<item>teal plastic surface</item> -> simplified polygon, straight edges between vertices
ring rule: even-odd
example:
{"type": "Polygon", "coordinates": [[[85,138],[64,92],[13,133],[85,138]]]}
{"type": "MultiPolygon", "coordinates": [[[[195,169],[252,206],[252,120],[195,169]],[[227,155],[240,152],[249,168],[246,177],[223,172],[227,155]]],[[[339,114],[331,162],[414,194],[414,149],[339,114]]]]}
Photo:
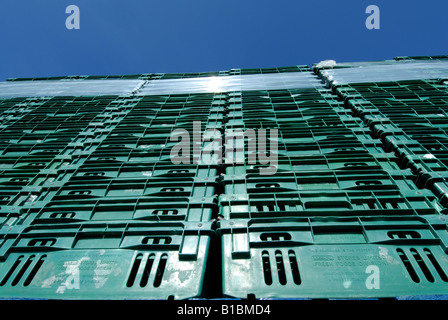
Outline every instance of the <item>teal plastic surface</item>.
{"type": "Polygon", "coordinates": [[[273,220],[219,221],[218,232],[222,240],[223,280],[223,295],[230,297],[246,298],[250,295],[259,298],[382,298],[406,295],[434,294],[448,294],[448,258],[445,251],[447,238],[447,224],[431,225],[423,219],[417,217],[401,218],[367,218],[324,218],[273,220]]]}
{"type": "Polygon", "coordinates": [[[203,297],[208,287],[204,282],[211,239],[213,235],[209,224],[153,223],[114,223],[76,224],[49,226],[32,226],[24,228],[10,228],[0,234],[0,297],[9,299],[13,298],[97,300],[112,299],[167,299],[171,297],[178,299],[203,297]]]}

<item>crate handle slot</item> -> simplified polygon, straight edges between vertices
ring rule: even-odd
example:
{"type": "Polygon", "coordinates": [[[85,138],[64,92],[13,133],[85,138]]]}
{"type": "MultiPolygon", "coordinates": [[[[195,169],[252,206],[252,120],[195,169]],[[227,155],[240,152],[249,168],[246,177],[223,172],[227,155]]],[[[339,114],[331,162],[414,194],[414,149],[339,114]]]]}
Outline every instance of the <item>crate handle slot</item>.
{"type": "Polygon", "coordinates": [[[172,187],[174,188],[162,188],[161,191],[164,192],[180,192],[184,191],[184,188],[176,188],[172,187]]]}
{"type": "Polygon", "coordinates": [[[174,209],[175,210],[155,210],[151,213],[154,215],[160,215],[158,214],[165,215],[176,215],[178,214],[178,210],[174,209]]]}
{"type": "Polygon", "coordinates": [[[11,178],[10,181],[13,182],[25,182],[29,180],[28,178],[11,178]]]}
{"type": "Polygon", "coordinates": [[[284,232],[281,232],[277,233],[263,233],[260,235],[260,239],[263,241],[287,241],[292,239],[291,235],[288,233],[284,232]]]}
{"type": "Polygon", "coordinates": [[[357,149],[353,148],[336,148],[335,151],[354,151],[357,149]]]}
{"type": "Polygon", "coordinates": [[[360,186],[377,185],[381,185],[382,183],[381,181],[377,180],[362,180],[360,181],[356,181],[356,185],[360,186]]]}
{"type": "Polygon", "coordinates": [[[83,176],[103,176],[106,174],[103,172],[88,172],[83,174],[85,175],[83,176]]]}
{"type": "Polygon", "coordinates": [[[280,184],[276,183],[264,183],[262,184],[256,184],[255,188],[279,188],[280,186],[280,184]]]}
{"type": "Polygon", "coordinates": [[[52,238],[48,238],[50,239],[31,239],[28,243],[27,245],[30,246],[52,246],[56,243],[56,239],[52,238]]]}
{"type": "Polygon", "coordinates": [[[421,235],[416,231],[390,231],[386,234],[392,239],[420,239],[421,237],[421,235]]]}
{"type": "Polygon", "coordinates": [[[74,195],[87,195],[91,194],[91,190],[73,190],[69,192],[69,194],[74,195]]]}
{"type": "Polygon", "coordinates": [[[159,237],[153,236],[155,237],[144,237],[142,240],[142,244],[152,244],[156,245],[161,244],[169,244],[172,242],[172,238],[170,237],[159,237]]]}
{"type": "Polygon", "coordinates": [[[266,285],[272,285],[272,281],[271,266],[270,261],[269,254],[267,251],[263,251],[262,254],[262,262],[263,268],[264,278],[266,285]]]}
{"type": "Polygon", "coordinates": [[[367,164],[363,162],[355,162],[351,163],[344,163],[345,168],[346,167],[350,167],[367,166],[367,164]]]}
{"type": "Polygon", "coordinates": [[[167,172],[171,174],[176,173],[189,173],[189,170],[170,170],[167,172]]]}
{"type": "Polygon", "coordinates": [[[55,212],[50,215],[50,218],[74,218],[76,214],[75,212],[55,212]]]}

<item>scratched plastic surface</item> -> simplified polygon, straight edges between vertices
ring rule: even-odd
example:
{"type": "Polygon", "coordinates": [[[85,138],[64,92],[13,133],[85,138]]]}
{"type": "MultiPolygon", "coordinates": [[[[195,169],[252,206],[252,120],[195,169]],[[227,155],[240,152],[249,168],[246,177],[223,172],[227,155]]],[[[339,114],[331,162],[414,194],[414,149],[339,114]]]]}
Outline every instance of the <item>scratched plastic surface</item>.
{"type": "MultiPolygon", "coordinates": [[[[448,77],[448,61],[418,61],[420,62],[408,61],[403,62],[399,61],[394,63],[388,63],[384,64],[380,63],[371,65],[354,64],[352,67],[349,63],[340,65],[342,68],[323,70],[320,72],[326,80],[333,85],[370,82],[382,82],[393,81],[410,80],[427,79],[444,78],[448,77]]],[[[339,66],[336,63],[335,67],[339,66]]]]}
{"type": "Polygon", "coordinates": [[[149,81],[138,93],[138,95],[151,95],[172,94],[195,93],[226,92],[233,91],[260,90],[291,89],[294,88],[323,88],[323,86],[317,78],[310,72],[288,72],[290,73],[242,75],[214,77],[157,80],[149,81]]]}
{"type": "Polygon", "coordinates": [[[0,233],[0,298],[69,299],[93,300],[102,299],[168,299],[171,295],[176,299],[184,299],[203,296],[204,279],[211,235],[209,224],[169,224],[139,223],[72,224],[60,226],[28,227],[21,230],[9,228],[0,233]]]}
{"type": "Polygon", "coordinates": [[[23,97],[61,96],[86,96],[109,95],[125,95],[130,94],[139,88],[145,82],[140,80],[60,80],[49,80],[47,81],[0,82],[0,98],[23,97]]]}

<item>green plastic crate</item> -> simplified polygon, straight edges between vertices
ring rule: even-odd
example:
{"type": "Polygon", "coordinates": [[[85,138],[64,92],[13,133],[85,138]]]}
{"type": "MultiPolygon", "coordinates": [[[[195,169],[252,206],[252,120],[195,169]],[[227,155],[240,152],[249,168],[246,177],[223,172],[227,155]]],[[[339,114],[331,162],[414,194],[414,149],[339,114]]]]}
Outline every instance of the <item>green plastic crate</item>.
{"type": "Polygon", "coordinates": [[[87,199],[51,201],[47,203],[42,207],[36,206],[28,206],[29,210],[20,214],[20,219],[19,223],[23,225],[38,224],[57,224],[73,222],[106,221],[116,222],[125,220],[175,222],[179,221],[198,222],[208,222],[215,218],[218,210],[216,197],[198,198],[177,197],[175,198],[167,197],[162,199],[159,197],[141,197],[139,198],[131,197],[126,199],[112,199],[104,198],[100,200],[91,200],[87,199]]]}
{"type": "Polygon", "coordinates": [[[31,227],[2,229],[0,248],[0,297],[8,299],[80,299],[99,300],[111,299],[115,300],[132,299],[182,299],[202,297],[208,286],[204,283],[210,244],[213,234],[209,224],[116,223],[90,224],[86,223],[54,226],[35,226],[31,227]]]}
{"type": "Polygon", "coordinates": [[[132,179],[128,178],[120,179],[90,180],[70,181],[61,185],[47,188],[37,200],[39,201],[62,200],[87,199],[116,198],[155,196],[163,198],[168,197],[194,197],[198,198],[205,197],[212,197],[215,193],[215,189],[217,185],[216,177],[207,177],[201,178],[183,177],[182,180],[171,178],[148,178],[132,179]]]}
{"type": "Polygon", "coordinates": [[[408,216],[441,216],[445,211],[442,203],[433,192],[427,189],[410,192],[401,192],[397,190],[327,191],[316,190],[312,191],[275,193],[229,194],[219,195],[220,215],[225,219],[246,219],[296,217],[331,216],[389,216],[393,215],[408,216]]]}
{"type": "Polygon", "coordinates": [[[275,165],[268,166],[258,164],[254,165],[250,164],[225,164],[225,174],[230,176],[232,175],[237,176],[246,174],[253,175],[259,173],[261,168],[268,169],[279,173],[286,172],[318,171],[323,170],[349,171],[353,169],[357,169],[376,170],[381,169],[386,170],[399,170],[398,159],[392,153],[377,154],[373,155],[365,151],[360,151],[356,152],[349,152],[345,154],[312,155],[306,156],[288,157],[286,158],[280,157],[275,165]]]}
{"type": "Polygon", "coordinates": [[[229,194],[276,193],[299,191],[319,191],[323,192],[333,190],[400,190],[404,192],[419,190],[414,181],[415,178],[410,169],[404,170],[372,170],[353,168],[355,169],[345,171],[327,170],[305,171],[299,172],[283,172],[272,175],[247,174],[238,176],[226,175],[223,176],[224,193],[229,194]]]}
{"type": "Polygon", "coordinates": [[[446,253],[447,229],[446,224],[440,220],[438,225],[432,225],[420,218],[379,218],[326,218],[253,221],[252,220],[220,221],[218,225],[218,233],[222,242],[222,257],[223,295],[229,297],[246,298],[250,296],[261,299],[266,298],[308,298],[317,299],[340,298],[394,298],[402,296],[448,294],[448,258],[446,253]]]}

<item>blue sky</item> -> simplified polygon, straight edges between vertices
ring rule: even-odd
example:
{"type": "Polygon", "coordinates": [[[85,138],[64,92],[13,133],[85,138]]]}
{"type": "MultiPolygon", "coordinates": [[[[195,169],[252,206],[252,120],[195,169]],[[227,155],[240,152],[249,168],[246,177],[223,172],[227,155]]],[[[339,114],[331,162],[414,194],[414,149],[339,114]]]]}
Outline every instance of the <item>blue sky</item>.
{"type": "Polygon", "coordinates": [[[239,68],[268,67],[298,65],[311,65],[325,59],[332,59],[341,62],[391,59],[396,56],[448,54],[448,30],[445,23],[448,17],[448,2],[437,0],[420,1],[390,0],[340,0],[336,1],[320,0],[304,1],[228,0],[224,1],[208,0],[130,0],[124,1],[100,0],[1,0],[0,8],[0,81],[13,77],[40,77],[66,75],[89,75],[218,71],[239,68]],[[80,8],[80,30],[69,30],[65,27],[66,7],[73,4],[80,8]],[[368,30],[365,26],[365,21],[368,16],[365,12],[367,5],[377,5],[380,10],[380,30],[368,30]]]}

